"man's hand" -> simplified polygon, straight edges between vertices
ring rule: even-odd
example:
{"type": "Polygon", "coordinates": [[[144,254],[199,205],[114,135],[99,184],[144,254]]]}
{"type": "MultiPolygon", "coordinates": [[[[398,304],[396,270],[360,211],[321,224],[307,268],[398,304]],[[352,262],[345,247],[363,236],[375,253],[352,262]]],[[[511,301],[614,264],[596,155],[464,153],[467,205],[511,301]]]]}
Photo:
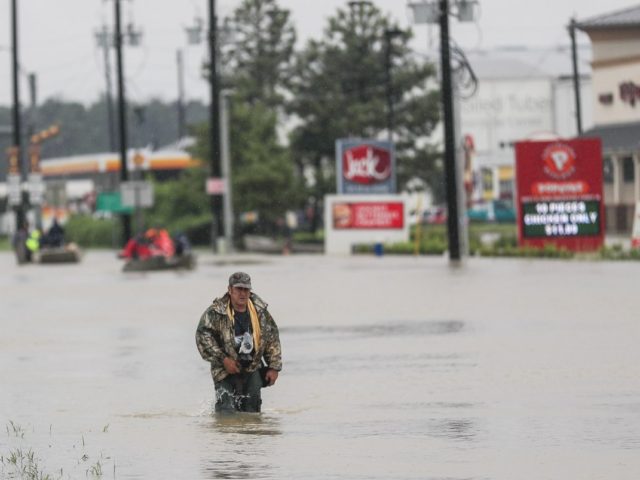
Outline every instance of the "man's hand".
{"type": "Polygon", "coordinates": [[[266,370],[265,379],[268,381],[267,386],[270,386],[274,385],[278,377],[278,371],[270,368],[266,370]]]}
{"type": "Polygon", "coordinates": [[[234,359],[230,357],[225,357],[223,360],[223,365],[228,374],[239,374],[240,372],[240,367],[237,361],[234,359]]]}

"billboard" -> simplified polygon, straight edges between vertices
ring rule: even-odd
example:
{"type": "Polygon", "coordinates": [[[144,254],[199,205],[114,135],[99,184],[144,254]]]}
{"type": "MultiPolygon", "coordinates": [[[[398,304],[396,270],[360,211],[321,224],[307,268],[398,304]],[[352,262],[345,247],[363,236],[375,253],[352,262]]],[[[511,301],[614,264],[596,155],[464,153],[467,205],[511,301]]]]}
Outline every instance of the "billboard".
{"type": "Polygon", "coordinates": [[[524,141],[516,143],[516,171],[519,245],[524,246],[542,247],[546,244],[551,244],[574,251],[586,251],[599,249],[604,243],[604,218],[601,139],[576,139],[571,140],[537,141],[524,141]]]}
{"type": "Polygon", "coordinates": [[[337,194],[391,194],[396,192],[395,151],[392,143],[385,141],[354,139],[341,139],[336,141],[336,166],[337,194]]]}
{"type": "Polygon", "coordinates": [[[404,229],[404,205],[402,201],[392,201],[390,202],[337,202],[332,205],[332,217],[334,229],[404,229]]]}
{"type": "Polygon", "coordinates": [[[404,195],[369,195],[356,194],[352,195],[327,195],[324,200],[325,244],[325,254],[350,254],[354,245],[359,244],[392,243],[409,241],[409,225],[407,220],[408,210],[408,197],[404,195]]]}

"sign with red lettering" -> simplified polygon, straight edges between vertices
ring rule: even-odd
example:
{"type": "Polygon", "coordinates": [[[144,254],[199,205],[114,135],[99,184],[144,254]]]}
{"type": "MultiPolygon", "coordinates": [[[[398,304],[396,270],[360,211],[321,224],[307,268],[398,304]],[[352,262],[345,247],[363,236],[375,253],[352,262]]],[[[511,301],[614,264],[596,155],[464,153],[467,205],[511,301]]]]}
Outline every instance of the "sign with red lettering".
{"type": "Polygon", "coordinates": [[[547,244],[551,244],[574,251],[586,251],[600,248],[604,240],[604,216],[601,141],[597,139],[576,139],[572,140],[540,141],[524,141],[516,143],[516,169],[519,245],[524,246],[542,247],[547,244]]]}
{"type": "Polygon", "coordinates": [[[402,202],[339,202],[333,204],[332,216],[333,222],[334,229],[404,229],[404,211],[402,202]]]}
{"type": "Polygon", "coordinates": [[[210,195],[222,195],[226,192],[227,188],[226,182],[226,178],[212,177],[207,178],[205,188],[206,186],[206,193],[210,195]]]}
{"type": "Polygon", "coordinates": [[[395,193],[395,155],[393,146],[390,142],[370,140],[343,139],[336,142],[336,157],[337,191],[341,194],[359,193],[368,194],[395,193]]]}

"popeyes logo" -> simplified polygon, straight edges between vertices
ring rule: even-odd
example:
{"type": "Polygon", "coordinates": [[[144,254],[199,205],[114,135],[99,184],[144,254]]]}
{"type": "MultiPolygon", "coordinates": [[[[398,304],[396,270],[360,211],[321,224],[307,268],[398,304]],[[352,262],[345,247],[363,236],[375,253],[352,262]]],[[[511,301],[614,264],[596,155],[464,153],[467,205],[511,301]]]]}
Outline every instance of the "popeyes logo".
{"type": "Polygon", "coordinates": [[[556,143],[548,146],[544,151],[542,156],[544,165],[544,172],[554,179],[565,179],[569,177],[575,172],[576,166],[576,155],[574,150],[566,144],[556,143]]]}
{"type": "Polygon", "coordinates": [[[343,175],[345,179],[355,183],[366,184],[372,184],[382,182],[388,180],[391,175],[391,155],[389,150],[369,145],[362,145],[345,150],[343,154],[342,163],[343,175]]]}

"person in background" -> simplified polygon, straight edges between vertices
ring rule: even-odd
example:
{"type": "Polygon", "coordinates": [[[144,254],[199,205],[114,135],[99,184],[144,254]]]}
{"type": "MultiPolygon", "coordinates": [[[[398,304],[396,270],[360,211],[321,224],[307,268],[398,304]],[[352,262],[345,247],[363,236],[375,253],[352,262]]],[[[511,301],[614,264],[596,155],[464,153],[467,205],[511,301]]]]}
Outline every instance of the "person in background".
{"type": "Polygon", "coordinates": [[[34,258],[38,253],[40,249],[40,243],[42,235],[40,230],[37,228],[30,232],[28,237],[25,242],[26,247],[27,251],[27,255],[28,261],[33,261],[34,258]]]}
{"type": "Polygon", "coordinates": [[[282,368],[281,347],[277,325],[267,309],[267,304],[256,294],[252,291],[251,278],[246,272],[236,272],[230,276],[227,291],[222,297],[216,298],[201,316],[196,333],[196,343],[200,354],[205,361],[210,362],[216,397],[215,412],[261,412],[261,388],[275,383],[282,368]],[[267,365],[262,367],[263,358],[267,365]]]}
{"type": "Polygon", "coordinates": [[[133,259],[141,259],[143,260],[151,257],[152,255],[151,249],[149,247],[149,243],[144,234],[139,234],[130,239],[119,254],[120,258],[133,259]]]}
{"type": "Polygon", "coordinates": [[[31,255],[30,251],[26,248],[26,242],[29,237],[29,224],[25,220],[20,226],[15,233],[12,240],[12,244],[15,252],[18,264],[22,264],[31,261],[31,255]]]}
{"type": "Polygon", "coordinates": [[[172,257],[175,253],[175,248],[172,240],[167,230],[165,229],[149,229],[154,231],[150,238],[151,242],[151,247],[154,255],[161,255],[167,257],[172,257]]]}
{"type": "Polygon", "coordinates": [[[186,234],[182,232],[178,232],[173,239],[175,247],[175,255],[180,256],[189,254],[191,251],[191,245],[189,240],[186,234]]]}
{"type": "Polygon", "coordinates": [[[64,244],[64,230],[62,226],[58,223],[57,219],[54,219],[53,222],[46,235],[46,245],[56,248],[62,247],[64,244]]]}

